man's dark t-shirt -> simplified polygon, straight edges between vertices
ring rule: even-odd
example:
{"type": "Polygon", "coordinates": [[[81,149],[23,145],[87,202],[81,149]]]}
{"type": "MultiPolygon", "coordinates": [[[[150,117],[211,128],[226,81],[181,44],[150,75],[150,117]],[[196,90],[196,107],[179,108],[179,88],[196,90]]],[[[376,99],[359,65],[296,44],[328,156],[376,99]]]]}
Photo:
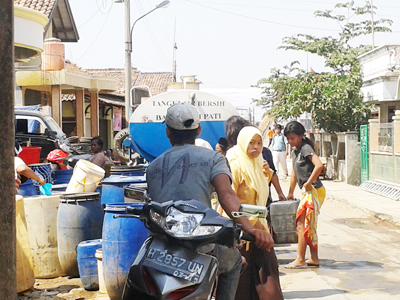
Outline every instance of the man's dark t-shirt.
{"type": "Polygon", "coordinates": [[[166,151],[152,162],[149,166],[146,173],[147,180],[150,196],[154,202],[163,202],[171,200],[187,200],[194,199],[199,201],[208,207],[211,207],[211,195],[214,189],[212,181],[215,176],[221,174],[227,174],[231,179],[231,174],[225,157],[218,152],[201,147],[189,144],[175,146],[166,151]]]}

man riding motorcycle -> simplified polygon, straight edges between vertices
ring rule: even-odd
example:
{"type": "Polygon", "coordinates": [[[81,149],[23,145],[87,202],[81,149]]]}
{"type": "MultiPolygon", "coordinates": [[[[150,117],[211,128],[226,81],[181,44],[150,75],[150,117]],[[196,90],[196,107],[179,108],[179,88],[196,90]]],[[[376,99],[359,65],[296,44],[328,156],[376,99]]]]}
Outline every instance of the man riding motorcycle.
{"type": "MultiPolygon", "coordinates": [[[[178,103],[168,109],[165,121],[167,126],[166,133],[173,147],[165,152],[151,163],[147,171],[147,180],[149,193],[153,201],[162,202],[173,199],[178,200],[187,200],[196,199],[211,208],[211,194],[215,189],[222,207],[231,218],[231,211],[239,211],[240,201],[231,187],[231,175],[225,158],[219,152],[195,146],[195,139],[201,132],[199,113],[194,106],[186,103],[178,103]]],[[[241,256],[237,248],[230,248],[220,245],[207,245],[203,251],[213,255],[219,260],[219,276],[216,294],[216,299],[234,299],[241,268],[241,256]]],[[[242,224],[242,230],[256,237],[255,243],[257,247],[265,249],[273,248],[273,239],[268,232],[254,228],[246,217],[241,217],[237,221],[242,224]]]]}

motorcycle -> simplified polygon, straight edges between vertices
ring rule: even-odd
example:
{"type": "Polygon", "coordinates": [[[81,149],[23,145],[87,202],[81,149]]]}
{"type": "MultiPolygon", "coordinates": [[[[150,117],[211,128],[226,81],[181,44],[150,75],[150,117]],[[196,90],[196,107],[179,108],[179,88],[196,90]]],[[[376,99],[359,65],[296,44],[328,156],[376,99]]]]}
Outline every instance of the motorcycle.
{"type": "Polygon", "coordinates": [[[64,170],[73,169],[75,165],[79,159],[83,159],[88,160],[92,154],[84,153],[79,147],[75,147],[70,144],[67,140],[56,140],[55,144],[56,148],[47,154],[46,160],[52,164],[51,166],[52,170],[64,170]]]}
{"type": "MultiPolygon", "coordinates": [[[[239,239],[254,241],[254,237],[241,231],[241,225],[230,219],[224,217],[197,200],[181,201],[171,201],[159,203],[149,201],[145,191],[136,191],[141,201],[145,200],[144,206],[125,208],[128,213],[144,222],[151,233],[140,249],[129,271],[125,284],[122,300],[132,300],[137,299],[146,300],[161,299],[165,300],[186,299],[196,300],[211,299],[217,282],[218,262],[214,256],[200,252],[200,247],[213,243],[235,248],[239,239]]],[[[239,212],[233,212],[234,219],[242,216],[267,217],[267,207],[242,204],[239,212]]]]}
{"type": "Polygon", "coordinates": [[[68,169],[66,164],[64,161],[70,154],[67,152],[62,151],[64,150],[58,149],[54,149],[47,155],[46,160],[51,163],[52,163],[52,169],[59,170],[66,170],[68,169]]]}

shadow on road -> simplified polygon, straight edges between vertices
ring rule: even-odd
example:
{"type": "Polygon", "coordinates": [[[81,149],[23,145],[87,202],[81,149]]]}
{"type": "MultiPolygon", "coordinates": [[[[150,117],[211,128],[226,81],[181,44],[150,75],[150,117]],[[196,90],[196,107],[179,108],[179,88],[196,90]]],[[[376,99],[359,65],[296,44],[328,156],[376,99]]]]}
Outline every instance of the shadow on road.
{"type": "Polygon", "coordinates": [[[333,295],[343,294],[347,293],[347,291],[338,289],[325,289],[327,290],[307,291],[299,291],[283,292],[284,298],[285,299],[306,299],[317,298],[321,298],[333,295]]]}
{"type": "MultiPolygon", "coordinates": [[[[326,259],[321,259],[320,261],[321,265],[319,269],[329,269],[342,270],[365,269],[383,269],[383,264],[378,262],[364,261],[342,261],[326,259]]],[[[293,261],[293,259],[278,259],[279,266],[280,265],[285,265],[293,261]]],[[[314,268],[313,270],[318,270],[318,268],[316,269],[314,268]]]]}
{"type": "Polygon", "coordinates": [[[364,261],[341,261],[335,260],[322,259],[321,264],[323,268],[327,268],[339,270],[343,270],[362,269],[383,269],[383,263],[378,262],[364,261]]]}

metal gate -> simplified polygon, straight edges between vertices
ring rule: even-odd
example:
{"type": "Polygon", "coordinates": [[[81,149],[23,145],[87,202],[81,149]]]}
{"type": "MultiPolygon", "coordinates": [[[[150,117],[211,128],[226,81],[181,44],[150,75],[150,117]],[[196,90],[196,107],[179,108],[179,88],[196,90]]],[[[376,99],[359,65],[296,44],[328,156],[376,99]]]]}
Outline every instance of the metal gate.
{"type": "Polygon", "coordinates": [[[362,125],[360,128],[361,158],[361,183],[362,183],[369,180],[369,134],[368,125],[362,125]]]}

